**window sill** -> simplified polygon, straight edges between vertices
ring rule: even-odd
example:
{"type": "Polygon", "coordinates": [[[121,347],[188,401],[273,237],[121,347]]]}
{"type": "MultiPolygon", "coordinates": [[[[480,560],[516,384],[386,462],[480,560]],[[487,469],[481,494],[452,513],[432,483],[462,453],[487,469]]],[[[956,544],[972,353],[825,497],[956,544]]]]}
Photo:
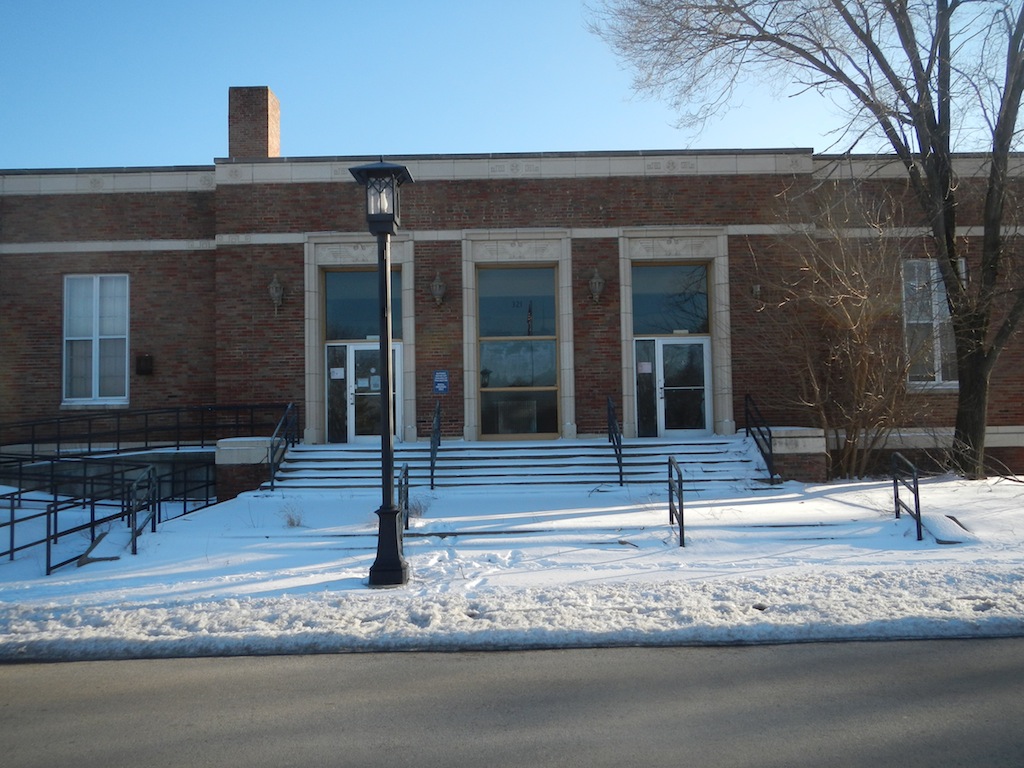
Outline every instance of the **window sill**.
{"type": "Polygon", "coordinates": [[[907,382],[907,388],[910,393],[917,394],[956,394],[959,390],[959,384],[955,381],[950,382],[907,382]]]}
{"type": "Polygon", "coordinates": [[[60,410],[124,410],[129,408],[129,400],[118,401],[102,400],[96,400],[92,401],[66,401],[60,404],[60,410]]]}

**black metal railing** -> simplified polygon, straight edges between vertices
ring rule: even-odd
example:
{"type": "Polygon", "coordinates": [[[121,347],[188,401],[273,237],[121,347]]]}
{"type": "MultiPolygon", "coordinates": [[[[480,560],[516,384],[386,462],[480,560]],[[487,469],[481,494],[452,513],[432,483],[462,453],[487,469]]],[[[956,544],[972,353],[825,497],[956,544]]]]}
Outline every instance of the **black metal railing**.
{"type": "Polygon", "coordinates": [[[608,441],[612,445],[618,468],[619,482],[620,486],[624,486],[624,464],[623,459],[622,436],[617,417],[616,408],[614,401],[610,395],[607,400],[608,441]]]}
{"type": "Polygon", "coordinates": [[[408,463],[404,463],[399,472],[397,480],[397,502],[403,521],[403,529],[408,531],[410,514],[409,507],[409,467],[408,463]]]}
{"type": "Polygon", "coordinates": [[[895,516],[898,520],[901,516],[901,511],[905,511],[916,520],[916,534],[918,542],[923,539],[923,530],[920,507],[919,484],[919,475],[917,467],[898,452],[894,452],[891,459],[891,472],[893,483],[893,489],[895,516]],[[900,497],[900,487],[909,490],[913,498],[913,507],[900,497]]]}
{"type": "Polygon", "coordinates": [[[775,473],[773,437],[771,429],[761,414],[751,395],[747,394],[744,399],[745,421],[745,430],[747,437],[752,437],[766,465],[770,483],[775,484],[781,482],[781,478],[775,473]]]}
{"type": "Polygon", "coordinates": [[[37,420],[0,424],[0,444],[6,453],[15,453],[32,458],[57,455],[88,454],[103,451],[118,452],[156,448],[212,447],[221,438],[265,435],[270,432],[286,403],[267,404],[194,406],[141,410],[107,411],[37,420]]]}
{"type": "Polygon", "coordinates": [[[435,488],[435,472],[438,453],[441,442],[441,405],[440,400],[436,401],[431,431],[430,452],[430,486],[432,490],[435,488]]]}
{"type": "MultiPolygon", "coordinates": [[[[170,463],[170,470],[162,473],[152,464],[111,459],[71,458],[43,460],[20,457],[15,472],[23,485],[0,496],[0,507],[5,513],[0,520],[0,538],[6,541],[6,548],[0,554],[13,560],[17,553],[35,546],[46,546],[46,573],[87,557],[105,534],[101,529],[120,520],[130,526],[132,554],[137,553],[137,538],[147,526],[155,532],[158,522],[195,511],[215,503],[215,467],[207,461],[177,461],[170,463]],[[89,543],[86,551],[54,563],[54,547],[70,534],[87,534],[89,543]],[[172,514],[171,510],[180,501],[181,514],[172,514]]],[[[12,459],[4,462],[11,473],[12,459]]]]}
{"type": "MultiPolygon", "coordinates": [[[[159,502],[152,489],[156,485],[152,466],[118,465],[98,474],[83,472],[81,494],[77,497],[55,497],[45,508],[46,534],[44,541],[46,553],[46,574],[73,562],[83,562],[107,533],[103,530],[97,537],[97,528],[121,521],[130,526],[132,554],[137,554],[137,539],[148,523],[155,532],[159,502]],[[54,562],[54,549],[61,539],[73,534],[89,533],[89,545],[84,552],[77,552],[63,560],[54,562]],[[140,512],[145,517],[142,525],[137,524],[140,512]]],[[[12,518],[12,542],[16,522],[25,523],[39,516],[35,514],[19,519],[12,518]]],[[[82,461],[83,465],[96,463],[82,461]]]]}
{"type": "Polygon", "coordinates": [[[674,456],[669,456],[668,461],[668,487],[669,509],[669,524],[678,526],[679,547],[684,547],[684,515],[683,478],[680,466],[674,456]]]}
{"type": "Polygon", "coordinates": [[[268,450],[268,459],[270,476],[269,481],[270,489],[274,490],[278,471],[288,448],[292,447],[298,443],[298,414],[294,403],[289,403],[286,408],[273,433],[268,450]]]}
{"type": "Polygon", "coordinates": [[[144,473],[134,480],[128,491],[126,500],[129,505],[128,521],[131,532],[131,553],[136,556],[138,552],[138,538],[148,525],[155,534],[158,518],[158,514],[160,507],[158,495],[159,482],[157,478],[155,468],[150,465],[144,473]],[[142,523],[138,520],[140,513],[143,517],[142,523]]]}

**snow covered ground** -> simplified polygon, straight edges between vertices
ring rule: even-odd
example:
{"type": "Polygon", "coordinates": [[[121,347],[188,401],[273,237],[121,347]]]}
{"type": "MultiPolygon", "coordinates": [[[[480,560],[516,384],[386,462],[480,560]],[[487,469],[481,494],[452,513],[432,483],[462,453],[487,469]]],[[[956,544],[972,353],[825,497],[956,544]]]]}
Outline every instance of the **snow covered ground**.
{"type": "Polygon", "coordinates": [[[669,524],[664,486],[503,489],[412,490],[415,517],[404,549],[412,574],[408,586],[371,590],[365,582],[375,555],[378,496],[371,492],[255,492],[173,521],[142,537],[138,556],[125,551],[127,532],[115,526],[95,555],[120,559],[63,568],[46,577],[42,548],[0,563],[0,659],[68,659],[388,650],[799,642],[813,640],[1006,636],[1024,634],[1024,484],[1005,479],[973,482],[947,477],[922,482],[922,503],[928,534],[918,543],[912,518],[894,519],[889,481],[804,485],[791,483],[755,492],[724,488],[687,496],[685,549],[669,524]]]}

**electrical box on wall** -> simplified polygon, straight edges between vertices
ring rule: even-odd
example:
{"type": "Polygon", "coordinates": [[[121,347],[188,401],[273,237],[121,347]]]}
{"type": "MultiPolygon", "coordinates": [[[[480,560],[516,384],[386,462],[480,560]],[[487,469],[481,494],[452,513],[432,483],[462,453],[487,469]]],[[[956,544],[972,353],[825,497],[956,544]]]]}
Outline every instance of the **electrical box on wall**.
{"type": "Polygon", "coordinates": [[[152,355],[146,354],[136,356],[136,374],[142,376],[152,375],[154,371],[154,364],[152,355]]]}

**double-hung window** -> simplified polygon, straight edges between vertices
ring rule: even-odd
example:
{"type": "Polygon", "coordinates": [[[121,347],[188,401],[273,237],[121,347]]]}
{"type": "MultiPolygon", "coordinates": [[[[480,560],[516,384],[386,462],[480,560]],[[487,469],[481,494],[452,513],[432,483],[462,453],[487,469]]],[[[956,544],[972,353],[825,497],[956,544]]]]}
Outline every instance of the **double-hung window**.
{"type": "Polygon", "coordinates": [[[99,403],[122,404],[128,402],[128,334],[129,288],[127,275],[70,275],[65,277],[64,294],[64,358],[63,397],[65,403],[99,403]]]}
{"type": "Polygon", "coordinates": [[[929,383],[945,385],[955,385],[957,381],[956,352],[946,293],[939,270],[938,262],[934,259],[910,259],[903,262],[903,300],[906,349],[909,359],[909,381],[913,383],[929,383]]]}

